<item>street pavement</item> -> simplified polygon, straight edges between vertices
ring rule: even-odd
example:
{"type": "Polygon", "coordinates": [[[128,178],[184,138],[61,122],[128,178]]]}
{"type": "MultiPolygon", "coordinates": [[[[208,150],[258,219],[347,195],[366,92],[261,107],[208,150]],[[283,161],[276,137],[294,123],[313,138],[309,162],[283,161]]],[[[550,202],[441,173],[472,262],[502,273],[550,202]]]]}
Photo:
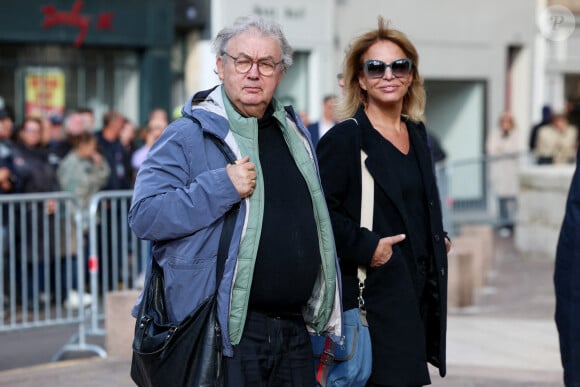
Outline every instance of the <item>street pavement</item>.
{"type": "MultiPolygon", "coordinates": [[[[515,251],[511,237],[505,238],[495,237],[495,265],[489,274],[486,286],[476,292],[476,300],[473,306],[448,311],[447,376],[440,379],[436,369],[432,369],[432,387],[557,387],[563,386],[557,333],[553,318],[554,310],[554,298],[552,280],[553,260],[524,257],[515,251]]],[[[0,371],[0,386],[20,387],[29,386],[91,387],[112,386],[134,386],[129,376],[130,361],[125,359],[91,357],[38,364],[0,371]]],[[[3,352],[11,350],[3,344],[0,349],[0,360],[3,352]]],[[[11,342],[1,336],[3,343],[11,342]]]]}
{"type": "Polygon", "coordinates": [[[557,330],[553,319],[555,303],[552,278],[554,265],[552,257],[542,259],[523,256],[515,250],[512,238],[495,237],[495,266],[489,274],[486,286],[476,292],[475,306],[450,311],[448,321],[447,360],[448,375],[442,379],[432,371],[432,386],[459,387],[554,387],[563,386],[563,374],[560,360],[557,330]]]}

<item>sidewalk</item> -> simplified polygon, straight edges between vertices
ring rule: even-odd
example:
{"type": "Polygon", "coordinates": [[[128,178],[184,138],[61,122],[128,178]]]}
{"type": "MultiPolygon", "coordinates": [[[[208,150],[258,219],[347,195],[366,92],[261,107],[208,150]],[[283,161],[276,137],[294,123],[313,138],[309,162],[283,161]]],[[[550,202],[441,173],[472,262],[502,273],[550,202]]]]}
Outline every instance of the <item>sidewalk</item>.
{"type": "MultiPolygon", "coordinates": [[[[553,262],[549,260],[540,261],[527,259],[514,252],[512,238],[499,238],[495,239],[496,253],[496,266],[488,281],[489,285],[478,292],[476,306],[459,310],[450,310],[448,320],[447,361],[448,375],[442,379],[432,370],[433,387],[563,387],[556,328],[553,320],[554,302],[552,280],[553,262]]],[[[0,386],[22,387],[27,386],[93,387],[110,386],[134,386],[129,376],[130,360],[90,358],[81,360],[73,360],[0,372],[0,386]]]]}
{"type": "Polygon", "coordinates": [[[563,386],[557,330],[553,319],[555,300],[552,280],[553,270],[553,261],[549,259],[539,261],[521,256],[515,251],[512,238],[495,237],[496,261],[494,271],[489,275],[488,286],[478,291],[475,306],[461,310],[450,310],[448,320],[447,361],[448,375],[443,379],[432,371],[433,386],[458,387],[516,387],[559,387],[563,386]]]}
{"type": "Polygon", "coordinates": [[[550,320],[530,320],[511,318],[496,318],[465,316],[450,316],[448,330],[448,374],[443,380],[433,371],[432,376],[433,386],[464,387],[472,386],[483,387],[497,386],[502,387],[514,386],[553,387],[563,386],[556,328],[550,320]]]}

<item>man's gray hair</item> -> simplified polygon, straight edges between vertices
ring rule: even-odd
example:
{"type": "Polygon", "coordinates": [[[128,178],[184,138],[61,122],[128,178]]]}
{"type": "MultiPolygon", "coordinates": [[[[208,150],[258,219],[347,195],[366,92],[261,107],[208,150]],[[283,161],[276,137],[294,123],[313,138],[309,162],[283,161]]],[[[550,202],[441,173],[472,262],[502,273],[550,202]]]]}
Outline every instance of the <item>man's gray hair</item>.
{"type": "Polygon", "coordinates": [[[282,52],[282,65],[284,72],[291,66],[293,61],[292,57],[293,51],[286,38],[279,23],[272,20],[265,19],[256,15],[252,15],[237,18],[232,26],[223,28],[217,35],[212,45],[217,58],[218,57],[224,55],[230,39],[249,30],[256,29],[264,35],[273,37],[278,41],[282,52]]]}

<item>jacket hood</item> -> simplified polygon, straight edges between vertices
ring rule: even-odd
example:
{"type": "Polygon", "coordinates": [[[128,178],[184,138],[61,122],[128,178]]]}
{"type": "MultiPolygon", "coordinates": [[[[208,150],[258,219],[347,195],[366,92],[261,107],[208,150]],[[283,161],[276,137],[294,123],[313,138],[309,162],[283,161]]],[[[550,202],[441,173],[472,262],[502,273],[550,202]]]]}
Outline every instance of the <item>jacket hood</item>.
{"type": "Polygon", "coordinates": [[[200,122],[202,129],[206,132],[216,135],[220,138],[224,138],[228,135],[229,126],[222,95],[222,86],[218,85],[210,89],[197,92],[188,99],[182,108],[182,116],[188,118],[192,118],[200,122]]]}

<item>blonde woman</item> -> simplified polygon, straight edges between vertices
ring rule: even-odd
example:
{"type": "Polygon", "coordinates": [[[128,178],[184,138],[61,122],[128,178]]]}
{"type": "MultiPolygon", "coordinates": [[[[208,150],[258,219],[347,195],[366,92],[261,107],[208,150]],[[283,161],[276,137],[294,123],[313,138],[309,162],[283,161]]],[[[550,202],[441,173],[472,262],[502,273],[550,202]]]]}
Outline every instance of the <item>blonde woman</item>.
{"type": "Polygon", "coordinates": [[[369,386],[420,386],[430,384],[428,362],[439,368],[440,375],[445,376],[446,301],[447,297],[447,253],[451,245],[443,229],[440,203],[425,128],[422,122],[425,94],[418,66],[418,54],[414,46],[402,32],[391,28],[379,17],[378,28],[355,38],[348,50],[344,63],[343,99],[339,104],[339,112],[343,121],[332,128],[320,141],[317,149],[323,185],[332,220],[343,279],[343,308],[347,310],[358,306],[357,266],[364,265],[367,271],[366,284],[363,295],[372,342],[373,362],[369,386]],[[361,149],[368,157],[364,165],[374,180],[373,230],[360,227],[361,197],[361,149]]]}

